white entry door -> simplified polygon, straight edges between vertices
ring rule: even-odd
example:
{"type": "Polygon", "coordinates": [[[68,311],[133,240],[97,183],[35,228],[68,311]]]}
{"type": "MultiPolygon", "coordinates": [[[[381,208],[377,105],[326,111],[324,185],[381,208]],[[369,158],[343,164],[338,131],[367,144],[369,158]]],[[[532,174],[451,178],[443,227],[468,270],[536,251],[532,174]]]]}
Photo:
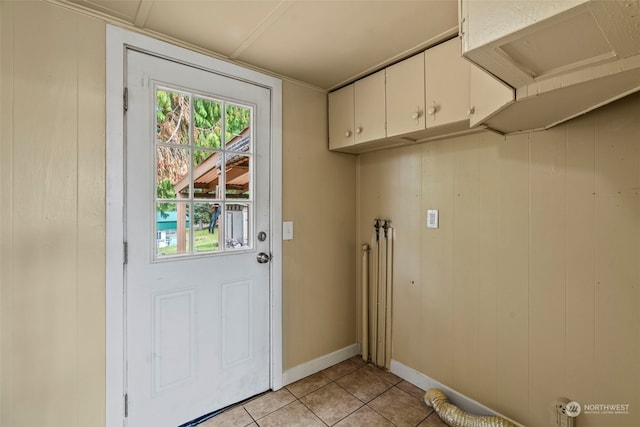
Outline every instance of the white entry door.
{"type": "Polygon", "coordinates": [[[126,418],[128,426],[177,426],[205,414],[269,389],[270,383],[269,277],[270,261],[269,198],[270,91],[262,87],[146,54],[129,50],[127,54],[126,171],[125,229],[128,252],[125,268],[126,300],[126,387],[128,401],[126,418]]]}

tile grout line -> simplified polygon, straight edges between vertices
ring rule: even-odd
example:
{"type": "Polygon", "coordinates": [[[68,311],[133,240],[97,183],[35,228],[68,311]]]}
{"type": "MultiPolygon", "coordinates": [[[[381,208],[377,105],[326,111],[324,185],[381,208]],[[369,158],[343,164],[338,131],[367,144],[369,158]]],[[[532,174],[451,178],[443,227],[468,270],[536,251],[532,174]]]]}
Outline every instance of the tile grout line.
{"type": "MultiPolygon", "coordinates": [[[[267,392],[235,407],[241,407],[252,422],[246,425],[260,425],[259,421],[297,402],[307,410],[325,426],[335,425],[348,418],[365,407],[392,425],[397,426],[391,419],[374,409],[370,404],[395,388],[399,392],[407,396],[413,401],[420,402],[422,407],[423,401],[413,391],[405,390],[398,386],[404,382],[400,377],[389,376],[390,372],[382,371],[373,365],[351,358],[283,387],[293,400],[257,418],[249,412],[246,406],[258,399],[275,392],[267,392]],[[331,385],[332,383],[357,401],[360,405],[331,424],[326,421],[309,406],[304,403],[302,399],[331,385]],[[390,387],[378,392],[365,402],[343,386],[337,381],[362,370],[367,375],[372,375],[390,387]],[[319,386],[312,383],[311,387],[316,387],[299,396],[293,393],[290,386],[312,377],[318,374],[327,382],[319,386]],[[356,365],[352,370],[347,367],[343,373],[340,368],[334,369],[335,373],[328,371],[349,361],[356,365]]],[[[432,408],[426,408],[427,415],[420,419],[415,425],[420,425],[435,413],[432,408]]]]}
{"type": "Polygon", "coordinates": [[[297,399],[312,413],[322,421],[325,425],[329,426],[320,416],[313,411],[313,409],[306,405],[302,402],[302,398],[330,385],[331,384],[335,385],[363,404],[353,411],[350,412],[341,418],[331,425],[332,426],[337,424],[359,410],[364,406],[366,406],[366,403],[359,399],[354,395],[339,384],[338,385],[337,380],[351,374],[356,372],[361,369],[367,365],[361,365],[355,369],[346,373],[345,374],[334,379],[329,378],[328,376],[322,373],[325,370],[317,372],[329,380],[328,384],[321,386],[314,390],[309,392],[302,396],[297,399]]]}
{"type": "MultiPolygon", "coordinates": [[[[320,372],[325,378],[329,379],[328,383],[319,387],[314,390],[309,392],[302,396],[296,398],[312,413],[321,420],[324,424],[328,425],[320,416],[314,412],[312,408],[306,405],[301,399],[328,386],[333,383],[363,404],[356,409],[348,413],[331,425],[335,425],[363,408],[366,407],[380,416],[394,426],[396,426],[393,421],[377,411],[372,407],[369,404],[394,388],[405,394],[412,399],[421,402],[421,400],[415,396],[397,386],[403,381],[396,382],[395,384],[386,380],[381,376],[374,374],[382,380],[391,385],[391,387],[381,392],[366,402],[363,401],[352,393],[337,383],[338,379],[345,377],[358,371],[370,365],[368,363],[361,366],[334,379],[328,377],[320,372]]],[[[415,425],[418,425],[426,420],[433,413],[433,409],[423,418],[415,425]]]]}

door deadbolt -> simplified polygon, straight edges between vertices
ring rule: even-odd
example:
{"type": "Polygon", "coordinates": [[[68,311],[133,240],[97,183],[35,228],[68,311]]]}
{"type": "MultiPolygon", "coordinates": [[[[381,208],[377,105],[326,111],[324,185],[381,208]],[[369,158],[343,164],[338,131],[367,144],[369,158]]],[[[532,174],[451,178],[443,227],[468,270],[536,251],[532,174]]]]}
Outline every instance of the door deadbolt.
{"type": "Polygon", "coordinates": [[[267,236],[266,232],[262,231],[258,233],[257,237],[260,242],[262,242],[266,240],[267,236]]]}

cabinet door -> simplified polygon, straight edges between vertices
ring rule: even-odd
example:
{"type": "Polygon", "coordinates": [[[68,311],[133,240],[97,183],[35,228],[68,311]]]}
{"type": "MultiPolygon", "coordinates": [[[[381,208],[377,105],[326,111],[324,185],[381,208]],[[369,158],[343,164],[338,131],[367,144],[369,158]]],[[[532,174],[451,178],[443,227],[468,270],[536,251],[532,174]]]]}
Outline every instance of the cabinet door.
{"type": "Polygon", "coordinates": [[[363,79],[354,82],[355,98],[355,144],[386,138],[385,87],[385,69],[363,79]]]}
{"type": "Polygon", "coordinates": [[[386,102],[387,136],[395,136],[425,129],[425,91],[424,68],[424,52],[386,68],[386,102]]]}
{"type": "Polygon", "coordinates": [[[469,111],[469,81],[470,65],[460,54],[459,38],[455,38],[425,51],[426,107],[427,114],[426,121],[426,127],[428,128],[452,123],[467,119],[469,111]]]}
{"type": "Polygon", "coordinates": [[[355,140],[354,135],[354,85],[349,85],[337,91],[329,93],[328,98],[329,128],[329,149],[337,149],[353,145],[355,140]]]}
{"type": "Polygon", "coordinates": [[[514,93],[513,89],[480,68],[471,64],[470,75],[470,109],[472,113],[470,117],[470,126],[473,127],[481,123],[496,113],[509,104],[514,100],[514,93]]]}

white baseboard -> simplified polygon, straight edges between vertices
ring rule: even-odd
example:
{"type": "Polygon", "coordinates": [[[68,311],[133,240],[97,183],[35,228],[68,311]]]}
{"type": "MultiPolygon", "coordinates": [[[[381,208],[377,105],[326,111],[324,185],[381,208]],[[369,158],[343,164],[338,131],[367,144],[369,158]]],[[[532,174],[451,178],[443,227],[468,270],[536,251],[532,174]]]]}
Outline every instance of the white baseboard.
{"type": "Polygon", "coordinates": [[[282,378],[283,386],[290,384],[315,373],[348,359],[361,353],[360,344],[356,343],[331,353],[294,367],[283,372],[282,378]]]}
{"type": "Polygon", "coordinates": [[[490,415],[499,416],[508,419],[518,425],[520,424],[466,396],[427,376],[395,360],[391,360],[390,368],[391,372],[405,380],[425,390],[432,388],[437,388],[443,391],[446,395],[451,403],[457,406],[464,411],[477,415],[490,415]]]}

